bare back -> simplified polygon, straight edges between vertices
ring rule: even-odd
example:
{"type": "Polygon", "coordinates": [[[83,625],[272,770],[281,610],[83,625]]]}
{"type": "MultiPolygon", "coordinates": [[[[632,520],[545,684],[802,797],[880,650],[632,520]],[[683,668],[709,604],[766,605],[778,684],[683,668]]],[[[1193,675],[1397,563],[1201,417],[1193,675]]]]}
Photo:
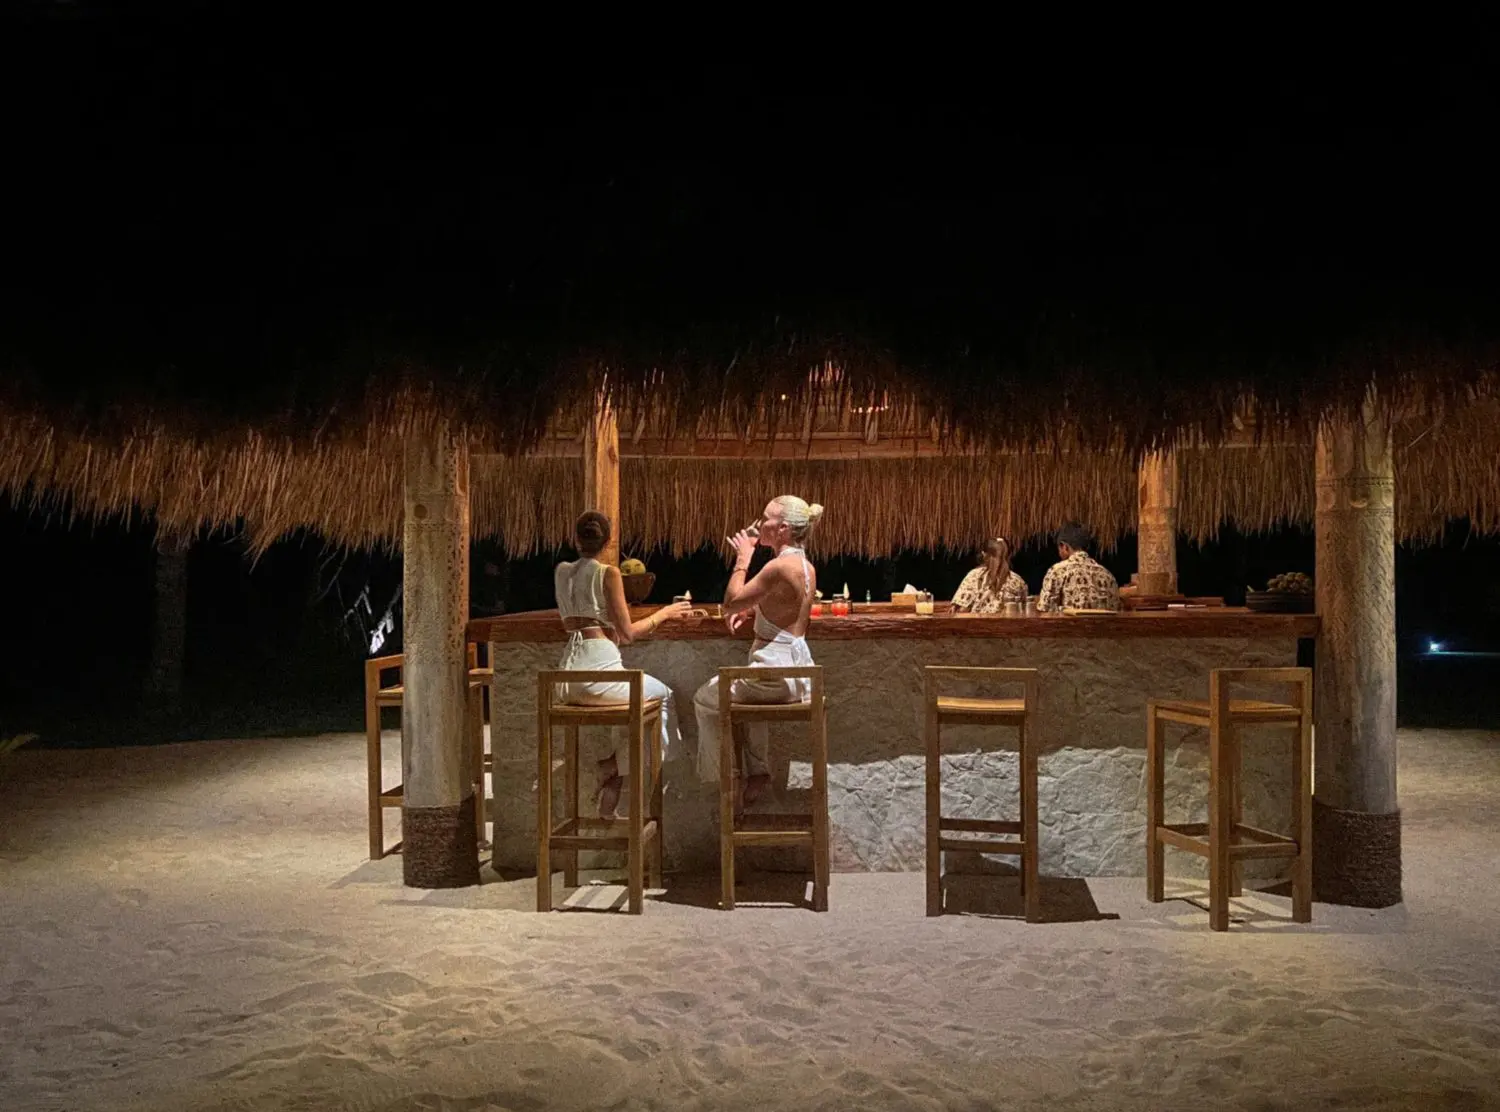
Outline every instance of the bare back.
{"type": "Polygon", "coordinates": [[[805,635],[816,588],[816,572],[799,549],[789,549],[771,561],[759,572],[758,577],[769,577],[766,596],[759,605],[760,612],[768,621],[797,637],[805,635]]]}

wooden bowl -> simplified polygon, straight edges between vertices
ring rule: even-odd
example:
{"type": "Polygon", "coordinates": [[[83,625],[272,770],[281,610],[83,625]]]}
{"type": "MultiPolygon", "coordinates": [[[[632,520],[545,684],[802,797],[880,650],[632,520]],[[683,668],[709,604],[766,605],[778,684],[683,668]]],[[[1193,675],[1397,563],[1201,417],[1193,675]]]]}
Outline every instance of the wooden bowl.
{"type": "Polygon", "coordinates": [[[1158,595],[1121,594],[1122,609],[1129,611],[1166,610],[1171,603],[1183,603],[1187,601],[1186,596],[1180,594],[1158,595]]]}
{"type": "Polygon", "coordinates": [[[1246,606],[1250,611],[1265,613],[1313,613],[1315,609],[1315,596],[1311,594],[1297,594],[1282,592],[1248,592],[1246,596],[1246,606]]]}
{"type": "Polygon", "coordinates": [[[633,604],[640,604],[646,600],[654,586],[656,576],[648,572],[634,575],[622,575],[623,588],[627,602],[633,604]]]}

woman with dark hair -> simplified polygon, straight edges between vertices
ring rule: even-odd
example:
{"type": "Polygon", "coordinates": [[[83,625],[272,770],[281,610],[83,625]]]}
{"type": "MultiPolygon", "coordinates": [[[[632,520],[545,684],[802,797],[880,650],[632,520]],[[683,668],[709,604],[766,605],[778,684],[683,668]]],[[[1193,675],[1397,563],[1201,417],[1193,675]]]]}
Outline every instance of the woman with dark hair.
{"type": "Polygon", "coordinates": [[[954,611],[981,614],[1002,612],[1007,603],[1025,604],[1027,597],[1027,586],[1024,580],[1012,570],[1010,561],[1011,551],[1008,542],[1002,537],[994,537],[987,541],[981,551],[979,565],[966,575],[952,599],[954,611]]]}
{"type": "MultiPolygon", "coordinates": [[[[597,557],[610,539],[612,528],[608,517],[596,511],[587,511],[577,519],[574,536],[580,560],[560,563],[555,570],[554,581],[558,609],[569,638],[559,669],[587,671],[624,669],[619,647],[649,636],[666,621],[682,616],[691,608],[688,602],[673,603],[638,621],[631,621],[619,568],[601,563],[597,557]]],[[[595,796],[602,817],[614,816],[629,765],[629,750],[619,746],[616,730],[611,730],[617,747],[598,762],[598,783],[595,796]]],[[[626,702],[629,697],[629,687],[622,683],[583,683],[559,685],[559,701],[579,706],[626,702]]],[[[644,699],[662,699],[661,727],[664,752],[669,757],[678,734],[670,687],[650,675],[644,677],[644,699]]]]}

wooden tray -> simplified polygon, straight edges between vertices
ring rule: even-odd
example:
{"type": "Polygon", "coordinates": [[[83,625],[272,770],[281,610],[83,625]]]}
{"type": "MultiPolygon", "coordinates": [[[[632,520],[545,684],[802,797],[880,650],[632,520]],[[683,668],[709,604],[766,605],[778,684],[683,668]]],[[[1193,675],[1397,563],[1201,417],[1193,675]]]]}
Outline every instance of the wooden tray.
{"type": "Polygon", "coordinates": [[[1122,608],[1126,610],[1159,610],[1166,609],[1170,603],[1185,603],[1189,601],[1187,596],[1180,594],[1148,596],[1144,595],[1121,594],[1122,608]]]}
{"type": "Polygon", "coordinates": [[[1254,612],[1265,613],[1313,613],[1315,609],[1315,596],[1311,594],[1296,594],[1281,592],[1246,592],[1246,608],[1254,612]]]}

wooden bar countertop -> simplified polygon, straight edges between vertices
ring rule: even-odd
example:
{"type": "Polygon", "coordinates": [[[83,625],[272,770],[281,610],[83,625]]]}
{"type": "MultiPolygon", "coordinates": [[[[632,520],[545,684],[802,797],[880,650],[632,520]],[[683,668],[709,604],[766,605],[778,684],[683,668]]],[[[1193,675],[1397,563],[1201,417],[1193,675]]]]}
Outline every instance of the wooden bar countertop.
{"type": "MultiPolygon", "coordinates": [[[[823,640],[976,638],[1089,638],[1108,639],[1146,637],[1283,637],[1312,638],[1318,633],[1318,617],[1312,614],[1262,613],[1231,607],[1209,607],[1175,610],[1137,610],[1108,615],[988,615],[954,614],[941,602],[935,615],[920,615],[882,603],[853,604],[850,616],[831,617],[825,602],[823,616],[811,619],[806,639],[813,642],[823,640]]],[[[466,630],[469,641],[510,642],[564,642],[567,636],[554,609],[472,619],[466,630]]],[[[665,623],[651,636],[655,640],[752,639],[749,625],[732,636],[721,617],[692,617],[665,623]]],[[[643,618],[659,608],[655,606],[631,607],[632,619],[643,618]]]]}

